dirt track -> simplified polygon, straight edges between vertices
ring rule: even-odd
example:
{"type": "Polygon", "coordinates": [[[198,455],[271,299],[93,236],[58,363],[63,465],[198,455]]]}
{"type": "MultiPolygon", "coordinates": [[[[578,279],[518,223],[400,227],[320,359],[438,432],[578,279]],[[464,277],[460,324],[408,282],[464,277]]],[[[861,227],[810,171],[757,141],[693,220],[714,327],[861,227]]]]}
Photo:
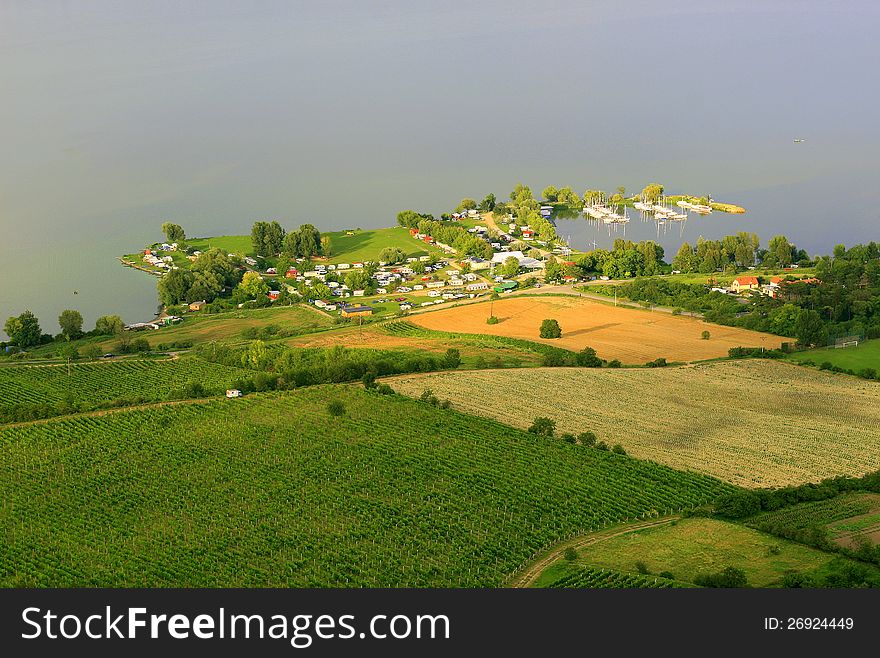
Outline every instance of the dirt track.
{"type": "Polygon", "coordinates": [[[552,564],[563,558],[565,551],[569,548],[581,548],[622,535],[638,531],[647,528],[668,524],[681,518],[677,516],[672,516],[640,522],[624,526],[617,526],[561,543],[530,565],[523,571],[516,574],[509,580],[507,587],[522,588],[530,587],[538,578],[543,571],[552,564]]]}

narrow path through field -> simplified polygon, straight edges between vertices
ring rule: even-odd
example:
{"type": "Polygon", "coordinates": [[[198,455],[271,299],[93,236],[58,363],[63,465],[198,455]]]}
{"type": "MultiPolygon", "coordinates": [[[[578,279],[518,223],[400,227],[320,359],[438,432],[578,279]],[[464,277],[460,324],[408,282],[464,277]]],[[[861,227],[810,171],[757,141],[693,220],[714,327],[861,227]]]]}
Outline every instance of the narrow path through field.
{"type": "Polygon", "coordinates": [[[531,586],[539,577],[545,569],[563,557],[565,552],[569,548],[577,549],[598,543],[616,537],[652,527],[666,525],[678,520],[680,516],[669,516],[621,526],[616,526],[560,543],[528,566],[525,570],[518,573],[509,579],[507,586],[514,588],[526,588],[531,586]]]}

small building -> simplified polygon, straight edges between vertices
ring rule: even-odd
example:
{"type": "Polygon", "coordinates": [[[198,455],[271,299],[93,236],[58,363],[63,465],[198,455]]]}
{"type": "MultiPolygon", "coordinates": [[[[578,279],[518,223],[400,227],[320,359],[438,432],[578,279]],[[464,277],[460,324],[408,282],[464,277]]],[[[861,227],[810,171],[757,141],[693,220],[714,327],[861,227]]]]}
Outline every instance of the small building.
{"type": "Polygon", "coordinates": [[[532,239],[534,235],[534,231],[530,229],[523,229],[521,232],[523,238],[526,239],[532,239]]]}
{"type": "Polygon", "coordinates": [[[286,271],[285,276],[287,278],[296,278],[299,274],[298,270],[295,268],[291,267],[286,271]]]}
{"type": "Polygon", "coordinates": [[[446,283],[445,281],[429,281],[426,285],[427,289],[432,289],[445,287],[446,283]]]}
{"type": "Polygon", "coordinates": [[[342,317],[354,317],[371,316],[373,312],[372,308],[368,306],[347,306],[342,309],[341,313],[342,317]]]}
{"type": "Polygon", "coordinates": [[[276,275],[277,273],[277,269],[273,267],[271,267],[266,270],[266,274],[271,275],[276,275]]]}
{"type": "Polygon", "coordinates": [[[515,289],[518,285],[518,283],[514,281],[503,281],[494,286],[494,290],[499,293],[510,292],[515,289]]]}
{"type": "Polygon", "coordinates": [[[270,290],[268,293],[268,297],[271,301],[275,301],[279,299],[280,297],[280,291],[274,290],[270,290]]]}
{"type": "Polygon", "coordinates": [[[477,282],[466,285],[466,290],[470,292],[488,290],[488,283],[484,282],[477,282]]]}
{"type": "Polygon", "coordinates": [[[194,311],[199,311],[203,310],[207,303],[205,299],[201,301],[196,301],[189,304],[189,310],[194,311]]]}
{"type": "Polygon", "coordinates": [[[731,287],[734,292],[739,293],[749,290],[757,290],[760,285],[756,276],[740,276],[733,280],[731,287]]]}
{"type": "Polygon", "coordinates": [[[362,290],[354,290],[352,294],[356,297],[361,297],[365,296],[365,290],[360,289],[362,290]]]}
{"type": "Polygon", "coordinates": [[[231,399],[233,398],[237,398],[242,397],[242,393],[240,390],[236,389],[230,389],[226,390],[226,397],[231,399]]]}

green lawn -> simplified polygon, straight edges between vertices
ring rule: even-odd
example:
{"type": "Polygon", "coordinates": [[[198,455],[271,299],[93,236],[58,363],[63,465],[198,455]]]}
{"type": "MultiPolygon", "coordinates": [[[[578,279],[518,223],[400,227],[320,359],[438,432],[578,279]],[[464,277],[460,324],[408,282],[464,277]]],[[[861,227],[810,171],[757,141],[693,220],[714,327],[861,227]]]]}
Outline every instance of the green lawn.
{"type": "Polygon", "coordinates": [[[828,362],[835,366],[856,372],[866,368],[873,368],[880,371],[880,338],[865,341],[854,347],[840,348],[821,348],[795,353],[786,358],[791,361],[800,363],[811,361],[817,365],[828,362]]]}
{"type": "Polygon", "coordinates": [[[228,253],[232,253],[247,256],[253,256],[253,247],[250,235],[242,235],[238,236],[224,236],[188,239],[187,244],[197,250],[206,251],[211,248],[218,248],[228,253]]]}
{"type": "Polygon", "coordinates": [[[370,260],[378,260],[379,251],[387,247],[395,247],[400,249],[409,257],[416,257],[433,253],[443,255],[442,251],[414,238],[409,234],[409,230],[403,227],[393,227],[373,230],[355,230],[333,232],[328,234],[331,240],[331,255],[327,263],[349,263],[370,260]]]}
{"type": "Polygon", "coordinates": [[[744,570],[751,586],[767,586],[779,582],[788,569],[803,572],[817,571],[836,556],[775,537],[744,526],[705,518],[680,519],[675,525],[663,525],[609,538],[583,548],[579,552],[579,559],[572,563],[559,562],[546,569],[535,585],[544,586],[564,575],[566,571],[587,566],[612,569],[624,572],[637,573],[636,562],[643,562],[651,573],[671,572],[676,580],[691,583],[696,575],[719,572],[729,565],[744,570]]]}

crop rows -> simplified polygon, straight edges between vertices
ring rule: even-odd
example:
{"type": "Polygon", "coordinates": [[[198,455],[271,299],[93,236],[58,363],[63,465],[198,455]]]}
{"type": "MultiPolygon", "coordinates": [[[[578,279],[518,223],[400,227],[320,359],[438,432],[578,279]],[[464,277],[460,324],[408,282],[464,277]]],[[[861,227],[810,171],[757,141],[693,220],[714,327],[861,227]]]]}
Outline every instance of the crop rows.
{"type": "Polygon", "coordinates": [[[0,521],[0,586],[496,586],[549,544],[615,523],[665,514],[709,502],[730,488],[716,480],[582,447],[539,438],[507,426],[394,396],[377,396],[352,387],[324,386],[279,393],[52,421],[43,424],[0,429],[0,485],[5,493],[0,521]],[[330,417],[325,408],[333,398],[345,403],[345,417],[330,417]]]}
{"type": "Polygon", "coordinates": [[[557,352],[566,354],[570,351],[553,346],[521,339],[489,334],[477,334],[439,331],[420,327],[408,321],[394,321],[382,325],[382,329],[392,335],[414,337],[460,339],[471,340],[486,346],[500,346],[513,347],[543,355],[557,352]]]}
{"type": "Polygon", "coordinates": [[[626,573],[609,569],[586,567],[575,572],[561,577],[549,584],[548,588],[616,589],[635,588],[670,588],[678,586],[674,581],[650,575],[626,573]]]}
{"type": "Polygon", "coordinates": [[[198,382],[206,389],[215,391],[229,386],[237,378],[249,373],[245,370],[209,363],[200,359],[184,357],[178,360],[127,360],[74,364],[69,368],[65,365],[27,366],[11,366],[0,369],[0,407],[33,404],[54,404],[65,400],[75,403],[89,403],[127,398],[154,400],[166,399],[170,391],[181,388],[191,382],[198,382]]]}
{"type": "Polygon", "coordinates": [[[840,496],[826,500],[805,503],[782,509],[759,514],[748,519],[748,524],[755,527],[782,527],[794,529],[802,529],[815,526],[823,526],[838,521],[867,513],[878,505],[878,500],[876,496],[855,494],[840,496]]]}
{"type": "Polygon", "coordinates": [[[594,431],[606,444],[621,443],[630,454],[678,468],[704,472],[741,486],[762,487],[805,483],[837,475],[859,476],[877,469],[880,450],[880,384],[768,360],[746,360],[698,365],[694,367],[641,369],[537,368],[513,371],[448,372],[396,378],[391,384],[396,391],[417,397],[426,387],[465,412],[488,416],[526,428],[540,415],[555,418],[558,432],[594,431]]]}

